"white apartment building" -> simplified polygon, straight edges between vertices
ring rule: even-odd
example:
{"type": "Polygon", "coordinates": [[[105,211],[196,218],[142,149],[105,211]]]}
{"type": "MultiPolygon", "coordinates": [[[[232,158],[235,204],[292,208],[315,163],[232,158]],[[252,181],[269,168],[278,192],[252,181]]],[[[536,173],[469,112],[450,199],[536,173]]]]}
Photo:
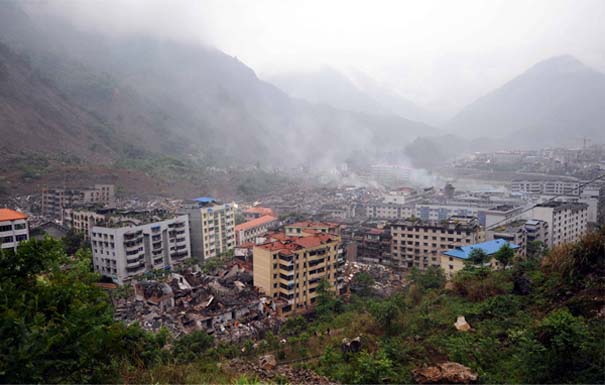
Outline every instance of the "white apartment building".
{"type": "Polygon", "coordinates": [[[565,243],[575,242],[586,233],[587,229],[588,215],[588,205],[582,203],[568,202],[552,201],[537,205],[525,214],[526,218],[541,220],[548,223],[549,233],[550,233],[548,246],[550,247],[565,243]]]}
{"type": "Polygon", "coordinates": [[[84,235],[85,239],[90,239],[91,228],[97,225],[101,226],[106,222],[107,218],[106,211],[108,212],[112,210],[97,210],[86,208],[68,208],[64,210],[62,224],[65,226],[75,231],[84,235]]]}
{"type": "Polygon", "coordinates": [[[278,222],[278,218],[268,215],[266,215],[240,224],[235,226],[236,244],[238,246],[249,242],[256,243],[257,238],[261,237],[267,233],[270,228],[275,226],[278,222]]]}
{"type": "Polygon", "coordinates": [[[0,208],[0,249],[13,249],[15,252],[20,242],[25,241],[29,239],[29,231],[27,219],[27,215],[17,211],[6,208],[0,208]]]}
{"type": "Polygon", "coordinates": [[[53,188],[55,189],[44,188],[42,192],[42,215],[48,218],[58,219],[62,222],[64,219],[63,215],[65,209],[83,204],[98,204],[112,207],[115,203],[115,185],[97,184],[92,188],[82,189],[75,189],[53,188]]]}
{"type": "Polygon", "coordinates": [[[366,206],[366,217],[374,219],[387,219],[391,220],[398,219],[406,219],[415,215],[415,208],[414,204],[408,204],[406,205],[394,203],[385,203],[378,202],[374,203],[371,203],[366,206]]]}
{"type": "Polygon", "coordinates": [[[414,267],[425,269],[431,266],[441,266],[439,252],[457,247],[477,243],[484,239],[484,235],[476,218],[472,217],[459,217],[455,216],[446,221],[434,221],[408,220],[390,224],[391,240],[391,254],[394,267],[403,269],[414,267]]]}
{"type": "Polygon", "coordinates": [[[567,181],[557,180],[553,181],[537,180],[513,180],[511,186],[511,191],[514,193],[528,193],[533,194],[556,195],[566,195],[579,194],[580,186],[580,182],[576,181],[567,181]]]}
{"type": "Polygon", "coordinates": [[[191,257],[188,217],[184,215],[168,219],[139,225],[109,227],[93,226],[91,232],[91,245],[93,252],[93,266],[95,271],[111,278],[118,284],[122,284],[134,277],[150,271],[161,269],[169,270],[173,266],[178,264],[191,257]]]}
{"type": "Polygon", "coordinates": [[[206,259],[218,256],[234,249],[236,245],[235,232],[235,209],[234,204],[226,204],[218,202],[215,199],[207,197],[200,197],[185,205],[184,207],[189,217],[191,232],[191,245],[192,255],[202,261],[206,259]]]}

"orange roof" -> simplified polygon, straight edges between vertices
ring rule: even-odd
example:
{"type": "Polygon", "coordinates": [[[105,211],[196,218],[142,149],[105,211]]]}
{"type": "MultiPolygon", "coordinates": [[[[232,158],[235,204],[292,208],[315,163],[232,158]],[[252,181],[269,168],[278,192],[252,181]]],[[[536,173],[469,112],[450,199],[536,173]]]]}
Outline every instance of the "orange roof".
{"type": "Polygon", "coordinates": [[[285,237],[285,239],[266,243],[256,246],[271,251],[284,251],[299,250],[303,248],[311,248],[319,246],[334,239],[335,236],[328,234],[317,234],[317,235],[305,237],[285,237]]]}
{"type": "Polygon", "coordinates": [[[269,215],[265,215],[265,216],[260,217],[250,221],[246,222],[240,224],[235,226],[235,232],[245,230],[269,223],[273,221],[277,220],[277,218],[273,216],[269,215]]]}
{"type": "Polygon", "coordinates": [[[10,221],[23,219],[27,219],[27,215],[17,211],[5,208],[0,208],[0,221],[10,221]]]}

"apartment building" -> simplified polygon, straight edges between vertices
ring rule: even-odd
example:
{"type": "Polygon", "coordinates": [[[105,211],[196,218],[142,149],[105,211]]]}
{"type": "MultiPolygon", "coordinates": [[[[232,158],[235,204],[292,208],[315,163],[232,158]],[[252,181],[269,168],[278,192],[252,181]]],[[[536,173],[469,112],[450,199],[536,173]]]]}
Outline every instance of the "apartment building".
{"type": "Polygon", "coordinates": [[[572,202],[551,201],[544,203],[538,204],[526,214],[529,218],[543,221],[548,223],[549,233],[549,241],[548,246],[550,247],[565,243],[575,242],[587,232],[588,214],[588,205],[584,203],[572,202]]]}
{"type": "Polygon", "coordinates": [[[104,206],[113,206],[115,203],[115,186],[107,184],[96,184],[93,188],[81,189],[44,188],[42,192],[42,215],[48,218],[57,219],[62,222],[65,209],[84,204],[98,204],[104,206]]]}
{"type": "Polygon", "coordinates": [[[236,245],[238,246],[249,242],[256,243],[256,239],[264,235],[273,227],[275,227],[278,222],[277,217],[266,215],[261,217],[245,222],[235,226],[236,245]]]}
{"type": "Polygon", "coordinates": [[[16,250],[20,242],[25,241],[29,239],[29,229],[26,215],[20,212],[6,208],[0,208],[0,250],[9,249],[16,250]]]}
{"type": "Polygon", "coordinates": [[[301,221],[285,226],[285,236],[310,236],[314,235],[318,233],[328,233],[338,235],[340,236],[340,225],[333,223],[325,222],[301,221]]]}
{"type": "Polygon", "coordinates": [[[479,214],[480,218],[480,223],[487,228],[514,220],[523,211],[523,207],[510,205],[506,204],[502,204],[490,208],[486,210],[481,210],[479,214]]]}
{"type": "Polygon", "coordinates": [[[537,240],[545,245],[549,245],[549,232],[548,223],[544,221],[532,219],[531,220],[519,219],[510,223],[501,225],[491,229],[486,230],[486,240],[502,239],[519,246],[518,253],[521,256],[527,256],[527,245],[537,240]]]}
{"type": "Polygon", "coordinates": [[[378,264],[390,266],[391,264],[391,240],[390,227],[385,228],[376,228],[366,229],[362,232],[356,235],[354,239],[356,246],[356,260],[363,263],[374,264],[378,264]]]}
{"type": "Polygon", "coordinates": [[[321,280],[326,280],[337,294],[341,291],[343,279],[342,271],[345,261],[340,237],[336,235],[327,233],[318,233],[313,235],[303,236],[284,236],[279,239],[255,246],[253,250],[253,277],[254,285],[265,295],[273,298],[277,304],[278,311],[285,316],[295,312],[305,312],[313,305],[317,296],[317,288],[321,280]]]}
{"type": "Polygon", "coordinates": [[[79,208],[67,208],[63,210],[63,217],[62,224],[68,228],[73,230],[83,235],[86,239],[90,240],[90,233],[94,225],[102,225],[108,221],[112,217],[116,210],[115,209],[95,207],[81,207],[79,208]]]}
{"type": "Polygon", "coordinates": [[[391,255],[393,267],[404,269],[414,267],[425,269],[431,266],[440,266],[439,253],[444,250],[451,249],[455,247],[482,242],[484,235],[476,218],[467,216],[453,216],[447,220],[439,221],[408,220],[400,222],[395,222],[390,225],[391,239],[391,255]]]}
{"type": "Polygon", "coordinates": [[[547,222],[541,220],[531,219],[526,221],[524,226],[526,237],[526,245],[536,241],[542,242],[544,245],[548,245],[550,243],[550,239],[549,226],[547,222]]]}
{"type": "Polygon", "coordinates": [[[236,244],[235,233],[235,209],[234,204],[226,204],[209,197],[200,197],[184,205],[184,208],[189,217],[191,232],[191,245],[192,255],[201,261],[214,257],[219,256],[235,248],[236,244]]]}
{"type": "Polygon", "coordinates": [[[498,261],[493,256],[505,245],[507,245],[517,253],[520,251],[520,246],[503,239],[497,239],[471,245],[461,246],[442,252],[440,256],[440,265],[444,272],[447,279],[451,279],[455,273],[463,269],[465,265],[465,261],[469,258],[474,249],[480,249],[488,256],[489,260],[488,264],[493,269],[497,269],[501,267],[498,261]]]}
{"type": "Polygon", "coordinates": [[[373,219],[384,219],[389,220],[406,219],[416,215],[415,204],[402,204],[390,202],[391,203],[381,202],[374,202],[368,204],[366,207],[366,217],[373,219]]]}
{"type": "Polygon", "coordinates": [[[110,278],[118,284],[122,284],[137,276],[150,271],[163,269],[167,270],[191,257],[188,218],[186,214],[158,221],[135,225],[131,223],[117,223],[112,226],[93,226],[91,230],[91,245],[93,252],[93,266],[95,271],[110,278]]]}
{"type": "Polygon", "coordinates": [[[576,195],[580,193],[580,182],[576,181],[549,180],[551,181],[543,180],[513,180],[511,184],[511,191],[514,193],[542,194],[547,195],[576,195]]]}
{"type": "Polygon", "coordinates": [[[489,241],[499,239],[504,240],[519,246],[519,255],[526,256],[527,235],[525,229],[526,220],[520,219],[507,224],[503,224],[492,229],[486,230],[486,241],[489,241]]]}

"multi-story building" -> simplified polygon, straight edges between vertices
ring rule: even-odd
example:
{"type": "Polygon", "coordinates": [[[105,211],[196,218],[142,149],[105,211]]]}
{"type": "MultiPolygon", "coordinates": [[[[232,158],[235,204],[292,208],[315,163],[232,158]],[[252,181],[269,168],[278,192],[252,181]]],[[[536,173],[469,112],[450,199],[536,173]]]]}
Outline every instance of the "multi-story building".
{"type": "Polygon", "coordinates": [[[97,204],[107,206],[113,206],[115,203],[115,185],[96,184],[94,188],[84,189],[68,189],[56,188],[54,189],[44,188],[42,192],[42,215],[48,218],[56,219],[63,221],[64,210],[78,205],[87,204],[97,204]]]}
{"type": "Polygon", "coordinates": [[[269,229],[273,227],[278,223],[278,219],[274,216],[266,215],[235,226],[236,245],[239,246],[245,243],[251,242],[256,243],[256,239],[266,234],[269,229]]]}
{"type": "Polygon", "coordinates": [[[202,261],[206,259],[222,255],[235,248],[236,244],[235,233],[235,211],[234,204],[226,204],[218,202],[214,198],[204,197],[200,197],[183,206],[189,216],[191,232],[191,245],[192,255],[202,261]]]}
{"type": "Polygon", "coordinates": [[[463,246],[462,246],[442,252],[440,256],[440,265],[444,272],[447,279],[451,279],[455,273],[463,269],[466,261],[470,256],[473,250],[478,249],[482,250],[487,255],[489,259],[487,263],[493,269],[497,269],[501,267],[499,262],[494,258],[494,254],[498,252],[504,245],[508,245],[517,254],[520,247],[515,244],[503,239],[496,239],[476,244],[463,246]]]}
{"type": "Polygon", "coordinates": [[[547,195],[576,195],[580,193],[580,182],[576,181],[550,180],[513,180],[511,184],[511,191],[514,193],[542,194],[547,195]]]}
{"type": "Polygon", "coordinates": [[[487,228],[512,221],[523,211],[523,207],[504,204],[503,205],[499,205],[486,210],[481,210],[479,214],[480,218],[480,223],[484,225],[487,228]]]}
{"type": "Polygon", "coordinates": [[[391,239],[390,228],[376,228],[366,229],[355,237],[356,249],[356,260],[363,263],[374,264],[391,265],[391,239]]]}
{"type": "Polygon", "coordinates": [[[525,214],[528,218],[540,220],[547,222],[550,234],[548,247],[550,247],[565,243],[574,242],[586,233],[587,229],[588,215],[588,206],[584,203],[553,201],[538,204],[525,214]]]}
{"type": "Polygon", "coordinates": [[[0,208],[0,249],[13,249],[15,252],[20,242],[25,241],[29,239],[29,231],[27,219],[27,215],[17,211],[6,208],[0,208]]]}
{"type": "Polygon", "coordinates": [[[431,266],[440,266],[439,252],[459,246],[477,243],[484,239],[484,235],[476,218],[467,216],[463,217],[454,216],[447,220],[439,221],[408,220],[401,222],[395,222],[390,225],[391,239],[391,251],[392,265],[397,268],[407,268],[416,267],[423,270],[431,266]]]}
{"type": "Polygon", "coordinates": [[[414,216],[424,221],[437,221],[446,220],[453,216],[469,216],[478,217],[481,206],[471,204],[469,203],[463,202],[461,203],[419,203],[415,205],[415,212],[414,216]]]}
{"type": "Polygon", "coordinates": [[[548,245],[550,241],[549,226],[547,222],[541,220],[531,219],[526,221],[524,227],[526,235],[526,246],[534,241],[538,241],[545,245],[548,245]]]}
{"type": "Polygon", "coordinates": [[[366,207],[366,216],[371,219],[385,219],[389,220],[406,219],[416,215],[415,204],[408,204],[391,203],[381,202],[374,202],[368,204],[366,207]]]}
{"type": "Polygon", "coordinates": [[[338,235],[340,235],[340,227],[338,224],[327,222],[323,222],[301,221],[285,226],[285,236],[311,236],[320,233],[328,233],[338,235]]]}
{"type": "Polygon", "coordinates": [[[91,245],[93,252],[93,266],[95,271],[114,280],[117,284],[122,284],[134,277],[150,271],[163,269],[167,270],[191,257],[188,218],[185,214],[175,217],[143,224],[119,223],[107,227],[93,226],[91,230],[91,245]]]}
{"type": "Polygon", "coordinates": [[[526,220],[520,219],[507,224],[500,225],[491,229],[486,230],[486,240],[489,241],[497,239],[504,240],[519,246],[519,253],[524,256],[526,252],[527,237],[525,229],[526,220]]]}
{"type": "Polygon", "coordinates": [[[322,280],[326,280],[335,292],[339,293],[342,286],[342,267],[345,263],[341,240],[338,235],[326,233],[318,233],[313,235],[303,236],[289,236],[285,235],[278,240],[274,239],[266,243],[255,246],[253,250],[253,274],[254,284],[264,295],[274,298],[278,306],[278,311],[285,315],[295,312],[303,312],[309,309],[315,301],[317,296],[317,287],[322,280]]]}
{"type": "Polygon", "coordinates": [[[62,224],[67,227],[83,235],[86,239],[90,239],[90,232],[93,226],[98,225],[102,225],[108,221],[116,211],[115,209],[95,207],[81,207],[79,208],[67,208],[63,210],[63,217],[62,224]]]}
{"type": "Polygon", "coordinates": [[[548,223],[540,220],[530,219],[532,220],[519,219],[512,222],[494,227],[494,228],[486,230],[486,240],[502,239],[519,246],[518,255],[523,256],[527,255],[527,247],[531,242],[538,241],[548,246],[549,240],[548,223]]]}

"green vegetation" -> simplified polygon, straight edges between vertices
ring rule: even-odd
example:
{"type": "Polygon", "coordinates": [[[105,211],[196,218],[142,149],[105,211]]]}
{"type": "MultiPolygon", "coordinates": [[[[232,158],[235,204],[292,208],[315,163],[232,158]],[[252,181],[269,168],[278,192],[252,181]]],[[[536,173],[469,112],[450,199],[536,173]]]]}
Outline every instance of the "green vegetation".
{"type": "Polygon", "coordinates": [[[229,381],[216,366],[221,357],[212,347],[212,337],[200,332],[174,340],[165,330],[155,334],[146,332],[136,325],[129,326],[113,321],[113,313],[107,293],[93,284],[100,278],[90,271],[91,257],[90,253],[79,250],[72,259],[66,253],[62,242],[47,238],[41,241],[34,240],[22,243],[16,252],[2,251],[0,258],[0,374],[0,383],[105,383],[128,382],[140,383],[157,382],[202,382],[229,381]],[[188,377],[189,373],[195,373],[194,377],[188,377]]]}
{"type": "Polygon", "coordinates": [[[603,319],[605,268],[605,231],[587,235],[580,243],[553,248],[544,256],[536,255],[526,260],[508,260],[509,268],[492,271],[484,267],[468,266],[446,284],[441,270],[411,271],[407,288],[388,298],[376,298],[371,289],[374,283],[369,275],[360,274],[353,281],[358,289],[347,301],[335,296],[326,282],[320,284],[315,314],[289,318],[277,333],[267,332],[261,341],[247,340],[238,345],[218,343],[201,331],[175,339],[165,330],[154,334],[113,321],[111,307],[106,292],[92,285],[99,277],[90,272],[90,254],[80,251],[69,259],[62,243],[48,239],[25,242],[16,253],[4,252],[0,255],[0,357],[0,382],[157,383],[258,383],[254,374],[228,373],[223,364],[232,358],[256,360],[259,354],[273,353],[279,361],[294,361],[336,381],[346,383],[411,383],[413,368],[451,360],[467,366],[477,373],[481,383],[605,383],[605,326],[603,319]],[[343,338],[352,340],[360,336],[361,348],[355,351],[342,348],[343,338]],[[463,315],[471,326],[471,331],[458,331],[454,326],[457,317],[463,315]]]}

